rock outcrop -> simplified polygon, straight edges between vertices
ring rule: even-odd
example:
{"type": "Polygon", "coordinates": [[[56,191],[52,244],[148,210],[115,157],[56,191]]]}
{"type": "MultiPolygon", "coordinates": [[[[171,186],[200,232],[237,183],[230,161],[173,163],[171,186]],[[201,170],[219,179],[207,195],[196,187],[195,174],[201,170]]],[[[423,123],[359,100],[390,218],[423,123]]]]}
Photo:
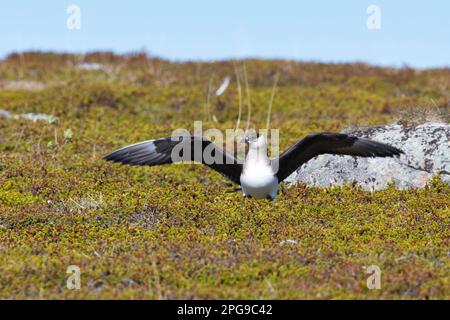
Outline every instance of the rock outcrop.
{"type": "Polygon", "coordinates": [[[6,118],[19,119],[21,118],[33,121],[33,122],[40,121],[44,121],[49,123],[53,123],[58,120],[56,116],[40,113],[32,113],[18,114],[14,114],[6,110],[2,109],[0,109],[0,117],[6,118]]]}
{"type": "Polygon", "coordinates": [[[399,124],[394,124],[382,127],[364,128],[355,128],[344,130],[348,133],[386,143],[399,148],[406,153],[398,158],[356,158],[348,156],[326,155],[321,155],[309,161],[285,180],[289,183],[303,182],[309,185],[324,186],[340,185],[354,182],[365,189],[374,190],[386,188],[389,183],[394,183],[398,188],[423,187],[431,180],[434,175],[440,175],[442,180],[450,183],[450,125],[443,123],[427,123],[412,127],[405,127],[399,124]]]}

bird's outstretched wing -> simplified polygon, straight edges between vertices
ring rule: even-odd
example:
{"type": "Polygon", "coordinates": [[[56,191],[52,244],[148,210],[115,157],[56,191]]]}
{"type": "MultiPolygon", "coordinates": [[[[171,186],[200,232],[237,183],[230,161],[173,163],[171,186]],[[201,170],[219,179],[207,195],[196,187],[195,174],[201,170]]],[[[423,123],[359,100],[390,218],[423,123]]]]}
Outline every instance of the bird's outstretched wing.
{"type": "Polygon", "coordinates": [[[365,157],[391,157],[399,155],[403,153],[403,151],[389,145],[371,140],[345,134],[330,133],[326,133],[311,134],[300,140],[277,158],[271,161],[278,161],[277,168],[278,166],[277,176],[279,181],[282,181],[303,164],[318,155],[325,154],[347,155],[365,157]]]}
{"type": "Polygon", "coordinates": [[[167,164],[185,161],[195,161],[206,165],[223,175],[233,182],[240,184],[240,177],[242,170],[242,166],[241,161],[225,151],[212,142],[204,138],[192,136],[175,136],[145,141],[121,148],[104,157],[105,160],[132,165],[151,166],[167,164]]]}

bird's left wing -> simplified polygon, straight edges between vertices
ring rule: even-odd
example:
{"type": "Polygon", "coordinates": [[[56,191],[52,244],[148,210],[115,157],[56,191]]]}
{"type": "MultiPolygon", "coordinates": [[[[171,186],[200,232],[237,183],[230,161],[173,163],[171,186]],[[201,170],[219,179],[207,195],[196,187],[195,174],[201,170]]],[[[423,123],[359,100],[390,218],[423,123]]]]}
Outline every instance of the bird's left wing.
{"type": "Polygon", "coordinates": [[[365,157],[390,157],[402,154],[403,151],[389,145],[371,140],[345,134],[331,133],[326,133],[311,134],[302,139],[278,157],[271,162],[278,161],[277,166],[271,165],[277,168],[276,172],[277,177],[280,182],[286,178],[303,164],[316,156],[323,154],[328,154],[347,155],[365,157]]]}
{"type": "Polygon", "coordinates": [[[220,173],[235,183],[239,184],[242,167],[241,161],[225,151],[212,142],[202,137],[188,136],[174,136],[141,142],[121,148],[104,157],[105,160],[132,165],[151,166],[160,165],[185,161],[195,161],[204,164],[209,167],[220,173]]]}

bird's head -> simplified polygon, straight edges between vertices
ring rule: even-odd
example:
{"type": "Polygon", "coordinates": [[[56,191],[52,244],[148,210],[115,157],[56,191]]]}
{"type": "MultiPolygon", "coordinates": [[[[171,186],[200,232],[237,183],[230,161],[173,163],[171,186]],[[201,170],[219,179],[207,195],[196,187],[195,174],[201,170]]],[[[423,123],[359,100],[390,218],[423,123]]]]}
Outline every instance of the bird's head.
{"type": "Polygon", "coordinates": [[[242,142],[245,142],[248,147],[252,149],[254,148],[257,149],[262,148],[266,148],[267,146],[265,136],[255,132],[245,135],[242,142]]]}

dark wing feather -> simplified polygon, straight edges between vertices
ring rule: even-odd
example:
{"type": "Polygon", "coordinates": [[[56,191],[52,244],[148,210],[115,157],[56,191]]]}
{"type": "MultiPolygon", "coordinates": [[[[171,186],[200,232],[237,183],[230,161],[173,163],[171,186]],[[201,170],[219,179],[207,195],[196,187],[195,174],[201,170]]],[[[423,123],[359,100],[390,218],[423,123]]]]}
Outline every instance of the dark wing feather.
{"type": "Polygon", "coordinates": [[[280,183],[303,164],[316,156],[323,154],[328,154],[347,155],[365,157],[390,157],[400,155],[403,151],[389,145],[371,140],[345,134],[329,133],[321,133],[317,134],[310,134],[298,142],[286,151],[278,158],[271,161],[278,161],[278,167],[277,176],[280,183]]]}
{"type": "Polygon", "coordinates": [[[144,165],[151,166],[167,164],[182,161],[196,161],[204,164],[220,173],[235,183],[240,184],[240,177],[242,169],[242,165],[239,160],[220,148],[212,142],[204,138],[188,136],[176,136],[146,141],[124,147],[115,151],[104,157],[105,160],[132,165],[144,165]],[[212,155],[209,157],[204,157],[205,148],[208,148],[206,155],[212,155]],[[189,154],[182,154],[186,151],[190,151],[189,154]],[[175,152],[180,149],[180,152],[175,152]],[[174,150],[175,158],[173,155],[174,150]]]}

